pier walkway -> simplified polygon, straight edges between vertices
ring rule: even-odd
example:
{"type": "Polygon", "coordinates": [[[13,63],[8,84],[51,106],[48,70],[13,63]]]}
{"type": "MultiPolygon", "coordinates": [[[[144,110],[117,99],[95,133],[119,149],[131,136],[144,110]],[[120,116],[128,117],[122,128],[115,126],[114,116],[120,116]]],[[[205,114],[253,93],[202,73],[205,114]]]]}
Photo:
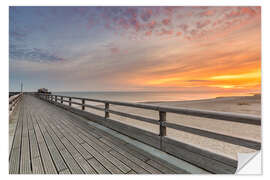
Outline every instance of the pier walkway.
{"type": "Polygon", "coordinates": [[[160,174],[164,173],[169,174],[179,174],[187,172],[148,154],[118,138],[115,137],[100,129],[85,122],[84,118],[74,114],[40,99],[34,96],[25,94],[20,102],[15,109],[12,115],[15,122],[14,134],[12,142],[10,146],[9,165],[9,174],[29,174],[33,173],[38,174],[160,174]]]}

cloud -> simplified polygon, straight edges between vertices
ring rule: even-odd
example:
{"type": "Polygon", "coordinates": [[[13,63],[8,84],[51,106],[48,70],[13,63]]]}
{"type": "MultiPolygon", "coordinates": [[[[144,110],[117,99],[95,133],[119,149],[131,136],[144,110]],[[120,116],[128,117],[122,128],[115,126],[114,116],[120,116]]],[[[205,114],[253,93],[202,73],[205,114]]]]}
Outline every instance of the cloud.
{"type": "Polygon", "coordinates": [[[162,21],[163,25],[169,25],[171,22],[171,20],[169,19],[163,19],[162,21]]]}
{"type": "Polygon", "coordinates": [[[181,36],[182,34],[182,32],[178,32],[177,31],[176,36],[181,36]]]}
{"type": "Polygon", "coordinates": [[[110,49],[112,53],[118,53],[119,52],[119,48],[115,47],[111,47],[110,49]]]}
{"type": "MultiPolygon", "coordinates": [[[[33,34],[28,31],[19,31],[19,27],[28,26],[31,22],[39,27],[45,23],[33,15],[33,20],[17,23],[18,28],[11,27],[10,32],[14,36],[22,36],[25,40],[19,43],[17,41],[10,43],[10,73],[17,78],[23,77],[27,78],[36,77],[38,85],[41,79],[61,86],[59,80],[69,88],[92,90],[99,90],[119,88],[129,88],[156,89],[156,86],[144,84],[159,79],[165,80],[164,84],[158,88],[170,89],[180,89],[194,84],[203,86],[214,83],[206,80],[208,76],[221,76],[225,74],[236,74],[240,71],[247,71],[253,68],[260,68],[260,27],[259,8],[247,8],[239,9],[235,7],[215,7],[207,9],[184,7],[173,8],[155,7],[87,7],[80,13],[70,13],[67,19],[65,15],[69,13],[68,7],[65,13],[55,11],[55,17],[46,23],[47,27],[51,27],[46,31],[38,31],[41,29],[33,28],[33,34]],[[240,16],[226,17],[232,12],[240,11],[240,16]],[[161,21],[168,19],[167,26],[161,21]],[[135,39],[128,39],[132,34],[135,39]],[[179,13],[184,16],[178,18],[179,13]],[[200,18],[199,13],[205,15],[200,18]],[[90,29],[85,28],[87,23],[90,29]],[[188,38],[192,41],[186,40],[188,38]]],[[[218,84],[227,87],[231,84],[225,84],[218,84]]]]}
{"type": "Polygon", "coordinates": [[[208,16],[206,17],[210,16],[214,16],[216,14],[216,10],[215,9],[212,9],[204,11],[200,13],[199,12],[199,16],[208,16]]]}
{"type": "Polygon", "coordinates": [[[10,58],[16,60],[23,60],[36,61],[49,62],[62,61],[65,59],[50,53],[44,50],[36,48],[31,49],[19,48],[17,46],[13,45],[10,48],[10,58]]]}
{"type": "Polygon", "coordinates": [[[162,30],[161,28],[161,33],[160,31],[159,35],[172,35],[173,34],[173,30],[167,30],[163,28],[162,30]]]}
{"type": "Polygon", "coordinates": [[[206,21],[201,21],[196,23],[197,27],[198,28],[202,28],[210,24],[212,22],[209,20],[204,20],[206,21]]]}
{"type": "Polygon", "coordinates": [[[148,9],[143,9],[140,16],[143,21],[147,21],[151,18],[152,14],[152,9],[146,8],[148,9]]]}
{"type": "Polygon", "coordinates": [[[147,36],[151,36],[152,34],[152,30],[148,31],[144,34],[147,36]]]}

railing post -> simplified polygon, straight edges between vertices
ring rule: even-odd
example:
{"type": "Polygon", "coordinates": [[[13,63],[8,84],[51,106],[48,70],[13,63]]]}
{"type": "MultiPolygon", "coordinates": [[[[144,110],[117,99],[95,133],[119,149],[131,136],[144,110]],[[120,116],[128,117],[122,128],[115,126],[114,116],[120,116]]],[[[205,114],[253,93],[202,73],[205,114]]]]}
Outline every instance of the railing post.
{"type": "Polygon", "coordinates": [[[71,102],[72,98],[70,96],[69,101],[69,106],[71,106],[71,102]]]}
{"type": "Polygon", "coordinates": [[[55,102],[57,102],[57,96],[55,94],[55,102]]]}
{"type": "Polygon", "coordinates": [[[166,122],[166,112],[160,111],[159,110],[159,115],[160,131],[160,135],[159,133],[160,139],[160,149],[162,150],[166,149],[164,147],[163,137],[166,136],[166,125],[165,127],[164,122],[166,122]]]}
{"type": "Polygon", "coordinates": [[[82,99],[82,110],[85,110],[85,105],[84,107],[85,101],[85,99],[82,99]]]}
{"type": "Polygon", "coordinates": [[[63,97],[61,97],[61,102],[63,105],[63,97]]]}
{"type": "Polygon", "coordinates": [[[104,108],[105,112],[105,119],[108,118],[109,118],[109,103],[106,102],[105,105],[105,110],[104,108]]]}

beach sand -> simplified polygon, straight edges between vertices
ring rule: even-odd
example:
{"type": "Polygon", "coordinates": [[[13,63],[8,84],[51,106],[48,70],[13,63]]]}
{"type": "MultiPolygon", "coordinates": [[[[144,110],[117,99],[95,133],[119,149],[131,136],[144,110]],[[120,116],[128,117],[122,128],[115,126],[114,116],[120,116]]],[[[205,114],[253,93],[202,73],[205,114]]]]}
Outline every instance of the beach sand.
{"type": "MultiPolygon", "coordinates": [[[[200,109],[227,112],[232,112],[244,114],[250,114],[260,116],[261,114],[261,95],[254,95],[254,96],[220,97],[211,99],[184,101],[143,102],[146,103],[162,106],[183,107],[195,109],[200,109]]],[[[172,113],[167,113],[167,121],[174,123],[197,128],[223,134],[248,139],[261,142],[261,127],[259,126],[238,123],[225,121],[206,118],[187,116],[189,115],[180,115],[172,113]]],[[[200,148],[232,158],[237,160],[237,153],[240,152],[242,153],[247,152],[254,152],[255,150],[211,139],[183,132],[169,128],[167,128],[167,136],[178,141],[184,142],[200,148]]],[[[122,122],[129,125],[141,128],[148,131],[158,134],[159,132],[159,125],[154,125],[136,120],[110,114],[111,119],[122,122]]],[[[147,117],[153,118],[158,120],[159,116],[158,112],[136,108],[124,107],[120,106],[110,105],[110,109],[147,117]]],[[[99,111],[94,111],[90,108],[88,111],[104,116],[104,113],[99,111]]]]}

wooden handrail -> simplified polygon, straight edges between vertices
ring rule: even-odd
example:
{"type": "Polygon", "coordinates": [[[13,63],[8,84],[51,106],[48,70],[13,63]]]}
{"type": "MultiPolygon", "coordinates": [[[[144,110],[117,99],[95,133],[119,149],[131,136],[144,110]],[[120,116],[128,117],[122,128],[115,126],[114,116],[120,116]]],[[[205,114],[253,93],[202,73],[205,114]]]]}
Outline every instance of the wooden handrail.
{"type": "Polygon", "coordinates": [[[187,108],[177,108],[151,105],[139,103],[131,103],[115,101],[100,100],[94,99],[73,97],[57,95],[45,94],[41,93],[37,95],[45,100],[55,103],[61,103],[65,102],[69,103],[69,107],[72,104],[80,105],[82,110],[85,110],[85,107],[93,108],[94,109],[104,111],[104,117],[105,119],[109,118],[110,113],[125,117],[131,118],[160,126],[160,130],[159,134],[160,138],[160,149],[164,150],[163,143],[163,137],[166,136],[166,129],[167,127],[205,137],[214,139],[233,144],[246,147],[257,150],[261,149],[261,144],[262,143],[246,139],[230,136],[209,131],[195,128],[172,123],[166,122],[166,113],[172,113],[181,114],[200,117],[209,118],[216,120],[220,120],[229,121],[258,126],[262,125],[261,124],[261,117],[252,115],[248,115],[236,113],[221,112],[204,110],[193,109],[187,108]],[[146,109],[149,110],[153,110],[159,112],[159,120],[144,117],[123,112],[113,110],[109,109],[109,104],[115,105],[146,109]],[[100,107],[86,104],[86,101],[90,101],[95,102],[104,103],[105,109],[100,107]],[[81,100],[82,103],[71,101],[73,99],[81,100]],[[68,98],[68,100],[64,100],[64,98],[68,98]],[[54,97],[54,99],[51,98],[54,97]]]}
{"type": "Polygon", "coordinates": [[[10,97],[9,98],[9,109],[10,115],[12,113],[15,107],[19,101],[20,101],[23,94],[24,93],[21,93],[14,95],[10,97]]]}
{"type": "MultiPolygon", "coordinates": [[[[215,111],[203,110],[188,108],[178,108],[152,105],[140,103],[133,103],[116,101],[102,100],[74,97],[67,96],[55,95],[45,94],[45,96],[54,96],[59,97],[76,99],[81,100],[96,102],[103,103],[107,103],[115,105],[131,107],[140,108],[150,110],[160,111],[187,115],[201,117],[209,118],[217,120],[221,120],[230,121],[249,124],[257,125],[261,125],[261,117],[259,116],[242,114],[238,113],[221,112],[215,111]]],[[[78,105],[82,105],[82,103],[75,103],[78,105]]],[[[68,102],[70,101],[66,101],[64,102],[68,102]]]]}

